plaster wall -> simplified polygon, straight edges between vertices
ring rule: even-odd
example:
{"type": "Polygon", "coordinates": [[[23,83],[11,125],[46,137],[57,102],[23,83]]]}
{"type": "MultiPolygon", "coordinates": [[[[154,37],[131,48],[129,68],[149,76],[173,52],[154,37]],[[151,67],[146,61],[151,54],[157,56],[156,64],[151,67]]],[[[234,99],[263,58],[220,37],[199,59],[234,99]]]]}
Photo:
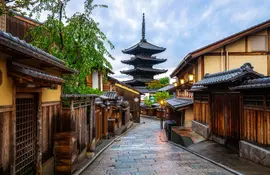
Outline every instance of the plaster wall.
{"type": "Polygon", "coordinates": [[[254,65],[254,70],[262,74],[267,75],[267,56],[265,55],[255,55],[251,56],[229,56],[229,69],[239,68],[241,66],[245,63],[249,62],[253,67],[254,65]]]}
{"type": "Polygon", "coordinates": [[[61,101],[61,92],[62,92],[61,88],[62,88],[60,84],[59,86],[58,84],[57,89],[42,88],[42,102],[48,102],[61,101]]]}
{"type": "Polygon", "coordinates": [[[245,40],[244,38],[239,40],[238,40],[226,46],[226,50],[229,52],[245,52],[245,40]]]}
{"type": "Polygon", "coordinates": [[[197,63],[198,69],[197,68],[198,72],[198,76],[197,74],[198,78],[197,76],[197,81],[200,81],[202,79],[201,72],[202,72],[201,65],[201,58],[198,59],[198,65],[197,63]]]}
{"type": "Polygon", "coordinates": [[[219,56],[205,56],[204,59],[204,65],[205,71],[204,69],[205,74],[208,73],[213,74],[211,73],[216,73],[221,71],[221,57],[219,56]]]}
{"type": "MultiPolygon", "coordinates": [[[[258,32],[252,35],[248,36],[248,52],[251,52],[252,40],[252,36],[261,35],[267,36],[267,30],[263,30],[263,31],[258,32]]],[[[266,37],[266,41],[267,43],[267,39],[266,37]]],[[[268,45],[268,43],[265,44],[268,45]]],[[[266,47],[267,49],[267,46],[266,47]]]]}
{"type": "Polygon", "coordinates": [[[12,105],[12,92],[13,82],[11,77],[8,77],[7,73],[7,69],[6,64],[7,63],[5,59],[0,59],[0,69],[2,73],[2,84],[0,86],[0,106],[5,106],[12,105]]]}
{"type": "Polygon", "coordinates": [[[98,82],[99,84],[98,77],[98,71],[92,71],[92,88],[94,89],[98,89],[99,87],[98,82]]]}

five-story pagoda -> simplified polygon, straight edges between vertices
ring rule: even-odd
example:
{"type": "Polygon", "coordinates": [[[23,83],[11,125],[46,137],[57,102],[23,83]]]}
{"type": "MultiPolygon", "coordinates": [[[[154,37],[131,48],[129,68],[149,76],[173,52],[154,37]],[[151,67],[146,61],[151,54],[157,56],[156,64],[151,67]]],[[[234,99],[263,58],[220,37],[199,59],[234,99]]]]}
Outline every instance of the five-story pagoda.
{"type": "Polygon", "coordinates": [[[132,86],[137,87],[146,87],[146,83],[150,82],[150,81],[154,80],[154,76],[163,73],[167,72],[167,70],[157,69],[153,68],[153,65],[159,64],[164,62],[168,59],[160,59],[153,56],[152,55],[160,53],[166,50],[165,48],[156,46],[146,41],[145,36],[145,18],[143,13],[142,32],[142,38],[139,43],[138,43],[131,47],[122,51],[123,53],[128,54],[135,55],[130,59],[121,61],[122,63],[134,66],[134,68],[129,70],[121,71],[122,74],[132,75],[134,79],[123,82],[125,83],[132,86]]]}

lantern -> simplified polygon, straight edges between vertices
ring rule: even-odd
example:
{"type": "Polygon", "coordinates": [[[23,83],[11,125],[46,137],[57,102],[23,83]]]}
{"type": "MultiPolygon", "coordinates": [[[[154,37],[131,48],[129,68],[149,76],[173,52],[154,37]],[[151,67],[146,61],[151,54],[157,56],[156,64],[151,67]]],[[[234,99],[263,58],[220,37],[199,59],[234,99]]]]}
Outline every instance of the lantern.
{"type": "Polygon", "coordinates": [[[176,87],[177,86],[177,82],[174,82],[174,86],[176,87]]]}
{"type": "Polygon", "coordinates": [[[194,80],[194,74],[190,74],[188,75],[189,81],[189,82],[193,82],[194,80]]]}
{"type": "Polygon", "coordinates": [[[149,99],[151,103],[154,103],[155,100],[154,96],[151,95],[149,99]]]}
{"type": "Polygon", "coordinates": [[[182,86],[185,82],[185,80],[184,79],[180,79],[180,83],[182,86]]]}

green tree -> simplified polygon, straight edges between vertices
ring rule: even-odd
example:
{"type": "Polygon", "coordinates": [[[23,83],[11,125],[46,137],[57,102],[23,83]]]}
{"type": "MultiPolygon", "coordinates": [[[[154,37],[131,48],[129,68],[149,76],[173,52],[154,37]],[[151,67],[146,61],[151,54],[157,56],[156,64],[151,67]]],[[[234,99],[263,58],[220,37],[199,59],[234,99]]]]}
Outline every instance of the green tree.
{"type": "Polygon", "coordinates": [[[158,79],[160,80],[154,80],[148,83],[148,85],[147,85],[149,89],[159,89],[168,85],[169,85],[170,81],[170,78],[168,77],[164,77],[162,78],[158,79]]]}
{"type": "Polygon", "coordinates": [[[36,0],[10,0],[8,1],[0,0],[0,16],[4,14],[7,14],[12,15],[11,11],[16,12],[22,14],[26,14],[23,11],[23,9],[30,10],[30,7],[34,5],[40,1],[36,0]]]}
{"type": "Polygon", "coordinates": [[[155,95],[155,100],[159,103],[161,102],[159,101],[164,101],[169,98],[171,97],[168,92],[164,91],[160,91],[162,92],[157,92],[155,95]]]}
{"type": "Polygon", "coordinates": [[[85,0],[84,5],[84,12],[77,12],[70,17],[66,16],[66,8],[70,0],[57,1],[53,0],[45,0],[35,4],[30,15],[34,13],[38,15],[45,11],[49,11],[51,15],[48,15],[47,20],[41,25],[33,29],[29,33],[30,37],[33,39],[32,44],[65,61],[66,64],[71,68],[78,70],[81,73],[74,75],[65,76],[64,92],[65,93],[81,93],[83,94],[93,92],[86,84],[86,76],[89,75],[93,68],[103,70],[105,73],[106,67],[110,69],[113,68],[107,58],[114,59],[106,47],[107,44],[112,50],[114,48],[113,44],[109,41],[103,32],[99,29],[98,24],[92,17],[93,10],[98,7],[108,7],[104,5],[93,5],[93,0],[85,0]]]}

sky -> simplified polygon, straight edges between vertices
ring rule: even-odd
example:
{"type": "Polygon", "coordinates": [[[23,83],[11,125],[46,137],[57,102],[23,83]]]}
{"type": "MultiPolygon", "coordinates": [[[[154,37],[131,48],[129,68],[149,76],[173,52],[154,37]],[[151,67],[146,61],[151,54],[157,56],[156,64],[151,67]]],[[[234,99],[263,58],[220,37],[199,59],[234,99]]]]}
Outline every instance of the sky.
{"type": "MultiPolygon", "coordinates": [[[[121,63],[121,60],[131,59],[131,55],[123,54],[122,50],[130,47],[138,42],[141,38],[141,33],[142,13],[145,12],[146,26],[146,37],[147,41],[159,46],[166,48],[166,52],[155,55],[160,58],[166,58],[167,62],[154,66],[157,68],[168,69],[168,72],[155,77],[158,78],[168,76],[188,53],[194,50],[233,34],[266,20],[270,19],[270,0],[95,0],[94,4],[103,4],[108,5],[108,8],[99,8],[94,10],[93,17],[98,23],[101,29],[116,48],[110,51],[116,59],[110,61],[113,67],[114,77],[120,80],[126,80],[132,78],[120,73],[121,70],[131,69],[133,67],[121,63]]],[[[83,11],[83,0],[71,0],[67,10],[67,14],[72,14],[77,11],[83,11]]]]}

